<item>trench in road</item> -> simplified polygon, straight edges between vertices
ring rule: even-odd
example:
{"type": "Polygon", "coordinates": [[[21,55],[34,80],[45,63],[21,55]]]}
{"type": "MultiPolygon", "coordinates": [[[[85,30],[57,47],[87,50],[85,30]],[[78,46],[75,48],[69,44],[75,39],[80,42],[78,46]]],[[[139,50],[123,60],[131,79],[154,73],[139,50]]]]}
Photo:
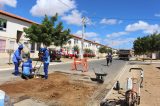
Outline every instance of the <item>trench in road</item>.
{"type": "MultiPolygon", "coordinates": [[[[102,71],[106,73],[108,73],[108,74],[105,78],[105,83],[103,85],[99,85],[101,86],[99,90],[97,90],[92,98],[98,102],[100,102],[105,96],[109,90],[110,89],[106,89],[107,84],[120,72],[124,65],[125,65],[126,61],[118,60],[113,60],[113,62],[110,66],[106,66],[106,60],[105,59],[103,60],[90,61],[89,64],[89,71],[93,71],[93,67],[95,71],[99,73],[103,72],[102,71]]],[[[61,64],[57,65],[49,66],[49,72],[59,71],[63,71],[67,72],[70,71],[71,67],[71,64],[61,64]]],[[[11,72],[14,70],[10,71],[12,70],[8,71],[9,72],[5,71],[1,73],[3,74],[0,74],[1,79],[3,79],[2,77],[8,76],[8,77],[12,76],[13,77],[13,75],[11,75],[11,72]]],[[[42,67],[40,71],[44,72],[43,71],[43,69],[42,67]]],[[[79,68],[81,68],[80,66],[79,68]]]]}
{"type": "MultiPolygon", "coordinates": [[[[106,66],[106,60],[105,59],[103,60],[90,61],[89,64],[89,71],[93,71],[93,67],[96,72],[100,72],[101,73],[102,71],[109,74],[107,75],[106,79],[106,83],[107,83],[117,75],[122,67],[124,66],[125,62],[126,61],[118,60],[113,60],[113,61],[112,65],[108,66],[110,67],[106,66]]],[[[71,63],[67,63],[69,64],[62,64],[49,66],[49,72],[51,73],[55,71],[61,71],[70,72],[71,68],[71,63]]],[[[19,78],[20,77],[16,77],[11,74],[14,71],[12,70],[8,70],[4,71],[1,71],[0,74],[0,83],[4,83],[3,82],[19,78]]],[[[41,67],[40,71],[43,72],[43,67],[41,67]]]]}

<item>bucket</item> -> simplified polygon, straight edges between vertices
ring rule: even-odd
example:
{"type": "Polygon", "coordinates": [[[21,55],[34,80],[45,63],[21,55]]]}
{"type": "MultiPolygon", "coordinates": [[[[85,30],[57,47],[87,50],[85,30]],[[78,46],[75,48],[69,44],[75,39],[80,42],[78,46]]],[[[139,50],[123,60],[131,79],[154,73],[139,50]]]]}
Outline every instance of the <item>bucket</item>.
{"type": "Polygon", "coordinates": [[[4,106],[5,93],[4,91],[0,90],[0,106],[4,106]]]}

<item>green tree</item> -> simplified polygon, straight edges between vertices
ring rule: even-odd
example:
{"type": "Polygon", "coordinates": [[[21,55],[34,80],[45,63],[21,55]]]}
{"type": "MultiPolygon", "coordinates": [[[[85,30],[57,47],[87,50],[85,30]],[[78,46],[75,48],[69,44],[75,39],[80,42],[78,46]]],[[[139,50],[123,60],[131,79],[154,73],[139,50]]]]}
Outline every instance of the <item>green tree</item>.
{"type": "Polygon", "coordinates": [[[94,52],[90,49],[87,48],[83,50],[85,51],[83,52],[88,53],[92,53],[94,52]]]}
{"type": "Polygon", "coordinates": [[[69,29],[65,30],[63,30],[62,22],[60,22],[60,23],[56,25],[56,21],[57,21],[58,16],[56,13],[56,15],[50,18],[49,19],[47,15],[46,14],[42,22],[42,24],[38,25],[39,24],[34,24],[30,26],[32,27],[26,28],[24,30],[25,34],[26,33],[25,37],[30,39],[30,42],[33,43],[38,43],[42,44],[41,43],[47,46],[51,46],[49,45],[53,44],[57,46],[61,46],[62,48],[62,45],[66,43],[71,37],[70,36],[70,31],[69,29]]]}
{"type": "Polygon", "coordinates": [[[78,52],[79,54],[79,48],[76,44],[74,47],[73,45],[73,50],[78,52]]]}
{"type": "Polygon", "coordinates": [[[150,38],[149,40],[149,36],[144,37],[140,38],[140,37],[135,40],[134,43],[133,47],[134,49],[135,54],[138,55],[146,54],[148,50],[149,47],[150,49],[149,44],[150,46],[149,42],[150,38]]]}
{"type": "Polygon", "coordinates": [[[99,49],[99,53],[107,53],[107,47],[105,46],[101,46],[99,49]]]}
{"type": "Polygon", "coordinates": [[[44,20],[43,18],[42,24],[38,25],[39,24],[32,24],[31,27],[27,28],[24,29],[25,34],[26,33],[25,37],[30,39],[30,42],[34,43],[38,43],[42,44],[41,43],[47,46],[50,46],[52,44],[54,35],[54,32],[55,28],[54,30],[55,21],[57,21],[57,14],[49,19],[47,15],[45,15],[44,20]]]}
{"type": "Polygon", "coordinates": [[[54,41],[54,45],[56,46],[60,46],[61,47],[68,42],[68,39],[69,41],[72,37],[70,34],[70,30],[68,29],[63,31],[63,25],[61,21],[56,27],[55,29],[55,33],[54,34],[56,35],[53,40],[54,41]]]}
{"type": "Polygon", "coordinates": [[[150,53],[152,54],[154,52],[158,52],[160,49],[160,34],[154,33],[149,35],[148,35],[140,38],[140,37],[135,40],[133,44],[134,51],[136,55],[142,55],[150,53]]]}
{"type": "Polygon", "coordinates": [[[112,55],[112,49],[111,48],[107,48],[106,51],[106,53],[111,53],[112,55]]]}

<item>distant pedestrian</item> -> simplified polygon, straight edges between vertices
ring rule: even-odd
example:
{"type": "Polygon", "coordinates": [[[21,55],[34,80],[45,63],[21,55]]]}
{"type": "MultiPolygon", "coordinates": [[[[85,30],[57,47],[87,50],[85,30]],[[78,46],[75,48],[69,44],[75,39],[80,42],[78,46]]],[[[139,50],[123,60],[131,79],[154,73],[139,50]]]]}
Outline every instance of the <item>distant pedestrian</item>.
{"type": "Polygon", "coordinates": [[[106,55],[107,67],[109,64],[110,60],[109,59],[109,55],[106,55]]]}
{"type": "Polygon", "coordinates": [[[109,62],[112,63],[112,56],[113,55],[109,54],[109,62]]]}
{"type": "Polygon", "coordinates": [[[23,45],[20,45],[16,51],[15,51],[13,55],[12,60],[15,66],[14,73],[15,76],[18,76],[19,74],[19,68],[18,68],[20,64],[22,61],[21,51],[23,50],[23,45]]]}

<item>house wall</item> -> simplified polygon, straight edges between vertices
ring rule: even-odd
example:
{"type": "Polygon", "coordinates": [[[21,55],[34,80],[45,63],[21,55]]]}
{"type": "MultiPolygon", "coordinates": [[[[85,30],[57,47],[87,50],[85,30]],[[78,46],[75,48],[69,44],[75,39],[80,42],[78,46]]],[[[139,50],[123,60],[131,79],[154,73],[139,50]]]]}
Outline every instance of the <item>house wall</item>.
{"type": "MultiPolygon", "coordinates": [[[[2,43],[3,43],[5,47],[5,50],[2,52],[0,52],[0,59],[4,58],[8,58],[9,56],[7,52],[10,49],[16,50],[17,49],[19,44],[17,42],[16,44],[17,35],[17,31],[21,31],[23,32],[21,37],[20,39],[20,43],[24,44],[25,45],[24,50],[24,52],[29,52],[31,49],[31,44],[27,41],[30,39],[25,38],[24,35],[25,33],[23,31],[24,28],[27,28],[31,26],[31,23],[20,20],[4,15],[0,14],[0,18],[3,19],[7,20],[7,26],[5,31],[0,30],[0,43],[1,41],[0,45],[2,46],[2,43]]],[[[64,44],[64,47],[69,48],[69,53],[72,53],[72,49],[76,44],[80,49],[82,45],[81,44],[81,39],[80,39],[76,37],[72,37],[74,38],[70,39],[70,45],[68,42],[65,46],[64,44]]],[[[93,42],[91,42],[84,40],[84,49],[87,48],[91,49],[97,56],[98,54],[98,48],[101,46],[93,42]]],[[[37,45],[36,43],[33,51],[35,52],[31,53],[31,57],[38,57],[38,54],[37,45]]],[[[58,50],[61,48],[59,47],[57,47],[53,45],[52,45],[48,48],[54,48],[58,50]]],[[[3,59],[5,60],[7,59],[3,59]]]]}

